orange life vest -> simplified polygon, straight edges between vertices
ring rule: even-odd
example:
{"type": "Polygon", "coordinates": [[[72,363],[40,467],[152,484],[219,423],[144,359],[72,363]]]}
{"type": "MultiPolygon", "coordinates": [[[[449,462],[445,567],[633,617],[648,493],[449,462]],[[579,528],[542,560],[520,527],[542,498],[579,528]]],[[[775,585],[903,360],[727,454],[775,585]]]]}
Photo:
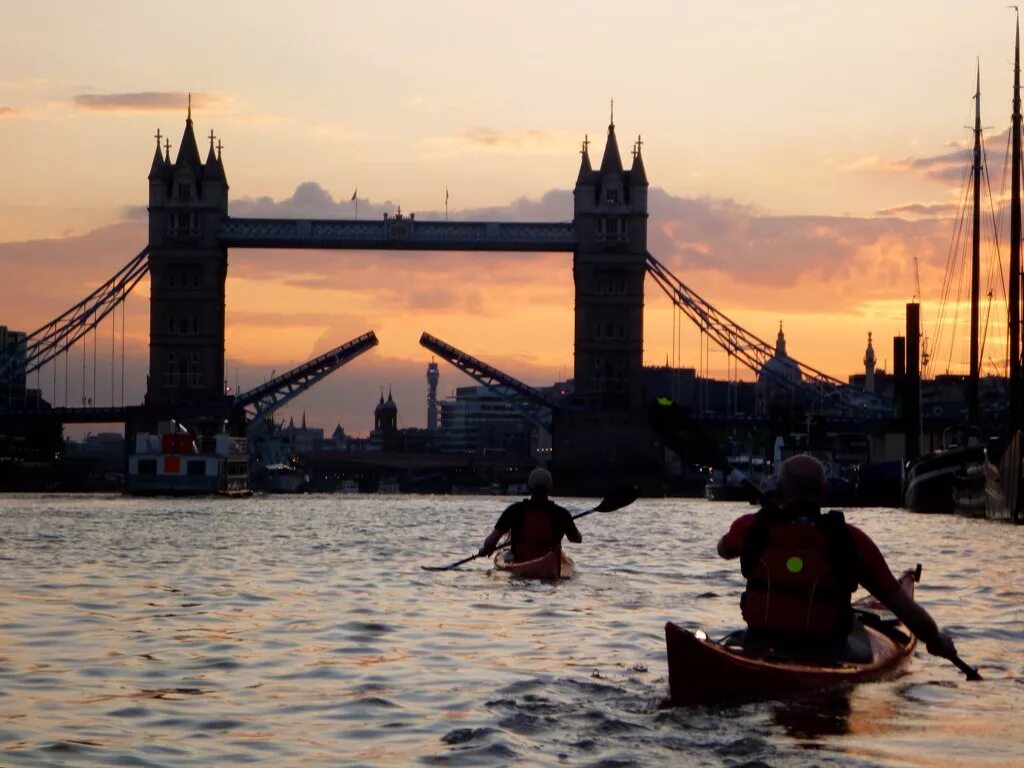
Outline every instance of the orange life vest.
{"type": "Polygon", "coordinates": [[[852,627],[851,595],[857,588],[856,546],[840,511],[833,510],[823,515],[817,509],[800,512],[762,509],[747,533],[741,558],[742,572],[748,581],[741,602],[743,616],[750,630],[804,638],[833,638],[846,635],[852,627]]]}

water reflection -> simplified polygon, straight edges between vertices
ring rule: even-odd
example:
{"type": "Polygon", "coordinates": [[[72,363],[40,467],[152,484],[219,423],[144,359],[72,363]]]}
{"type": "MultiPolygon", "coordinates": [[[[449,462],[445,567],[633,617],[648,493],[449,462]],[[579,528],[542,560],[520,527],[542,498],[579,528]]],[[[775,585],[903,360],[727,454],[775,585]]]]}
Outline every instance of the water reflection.
{"type": "Polygon", "coordinates": [[[771,702],[770,709],[772,722],[781,727],[792,738],[806,740],[818,739],[824,736],[844,735],[851,731],[851,710],[849,689],[843,688],[838,690],[822,692],[789,700],[771,702]]]}

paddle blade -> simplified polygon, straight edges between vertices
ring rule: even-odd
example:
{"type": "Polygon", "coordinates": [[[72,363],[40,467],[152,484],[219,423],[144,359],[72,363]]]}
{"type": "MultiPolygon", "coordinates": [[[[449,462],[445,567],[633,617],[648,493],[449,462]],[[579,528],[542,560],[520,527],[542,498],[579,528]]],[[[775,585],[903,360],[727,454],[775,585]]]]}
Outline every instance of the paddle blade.
{"type": "Polygon", "coordinates": [[[630,484],[618,488],[614,490],[605,497],[598,506],[593,509],[599,512],[605,512],[614,511],[626,506],[635,501],[639,494],[639,486],[635,484],[630,484]]]}
{"type": "Polygon", "coordinates": [[[429,571],[441,571],[454,569],[461,565],[480,557],[480,552],[447,565],[435,566],[420,565],[421,569],[429,571]]]}
{"type": "Polygon", "coordinates": [[[956,666],[964,673],[968,681],[982,681],[983,679],[976,667],[972,667],[961,659],[958,655],[951,659],[956,666]]]}

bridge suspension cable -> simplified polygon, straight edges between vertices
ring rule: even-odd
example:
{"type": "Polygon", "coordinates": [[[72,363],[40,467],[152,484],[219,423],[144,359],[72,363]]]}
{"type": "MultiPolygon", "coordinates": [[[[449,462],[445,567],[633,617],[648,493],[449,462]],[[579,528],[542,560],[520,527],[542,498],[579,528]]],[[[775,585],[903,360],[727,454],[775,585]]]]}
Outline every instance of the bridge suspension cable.
{"type": "MultiPolygon", "coordinates": [[[[65,352],[85,335],[92,331],[118,306],[149,271],[148,246],[134,257],[112,277],[60,315],[26,336],[24,362],[8,357],[0,372],[0,380],[10,377],[18,366],[24,365],[24,374],[34,373],[55,358],[65,352]]],[[[83,356],[83,395],[85,390],[85,365],[83,356]]]]}
{"type": "MultiPolygon", "coordinates": [[[[774,356],[775,350],[771,345],[747,330],[721,312],[691,289],[649,252],[646,256],[647,272],[678,308],[697,325],[701,332],[758,376],[763,372],[772,373],[765,365],[774,356]]],[[[892,405],[880,397],[848,385],[815,368],[790,358],[798,367],[802,377],[801,382],[793,381],[782,375],[773,378],[773,382],[789,387],[810,388],[817,402],[826,401],[841,409],[871,410],[878,413],[891,411],[892,405]]]]}

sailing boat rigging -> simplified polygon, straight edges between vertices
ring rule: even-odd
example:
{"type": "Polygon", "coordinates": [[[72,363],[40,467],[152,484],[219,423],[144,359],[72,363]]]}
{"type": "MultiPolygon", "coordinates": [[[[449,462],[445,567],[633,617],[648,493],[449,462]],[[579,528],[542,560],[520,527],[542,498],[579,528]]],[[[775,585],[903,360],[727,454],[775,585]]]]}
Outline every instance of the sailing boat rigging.
{"type": "Polygon", "coordinates": [[[1021,170],[1022,153],[1021,140],[1020,49],[1019,15],[1015,6],[1017,15],[1015,37],[1015,52],[1012,118],[1011,122],[1012,146],[1010,246],[1008,304],[1008,347],[1010,399],[1009,408],[1009,421],[1012,433],[996,464],[987,461],[985,486],[986,516],[990,519],[1017,522],[1024,522],[1021,506],[1020,490],[1022,470],[1021,457],[1021,422],[1024,393],[1021,365],[1021,170]]]}
{"type": "MultiPolygon", "coordinates": [[[[959,443],[926,454],[911,465],[907,473],[904,506],[912,511],[937,513],[959,511],[969,514],[985,514],[986,505],[986,477],[984,448],[976,437],[979,426],[979,391],[980,369],[979,328],[981,226],[982,147],[980,69],[979,63],[976,79],[974,135],[971,184],[973,191],[970,274],[971,278],[970,307],[970,365],[967,390],[968,408],[966,438],[959,443]]],[[[947,282],[951,274],[947,270],[947,282]]]]}

